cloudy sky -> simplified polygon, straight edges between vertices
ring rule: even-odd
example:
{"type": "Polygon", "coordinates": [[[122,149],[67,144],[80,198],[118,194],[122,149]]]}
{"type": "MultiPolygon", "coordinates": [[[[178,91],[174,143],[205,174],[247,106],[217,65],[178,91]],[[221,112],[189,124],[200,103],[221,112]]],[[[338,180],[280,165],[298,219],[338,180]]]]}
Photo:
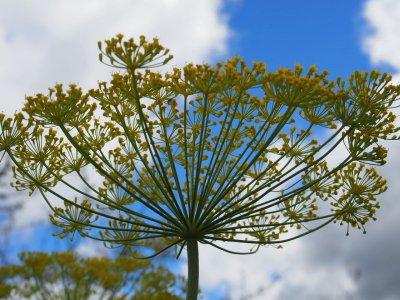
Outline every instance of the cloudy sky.
{"type": "MultiPolygon", "coordinates": [[[[339,76],[345,77],[353,71],[376,69],[393,73],[396,82],[400,80],[400,0],[341,0],[331,1],[309,0],[300,1],[294,0],[273,1],[269,0],[150,0],[37,0],[0,0],[0,109],[10,114],[21,107],[25,96],[44,91],[56,82],[78,83],[85,88],[93,87],[97,81],[108,79],[111,70],[97,62],[97,42],[120,32],[133,37],[143,34],[149,37],[157,36],[175,55],[172,65],[178,66],[188,62],[214,62],[239,54],[249,61],[265,61],[271,70],[281,66],[293,66],[296,62],[308,66],[315,63],[320,69],[330,70],[332,78],[339,76]]],[[[400,296],[400,258],[400,240],[398,219],[400,215],[399,184],[400,147],[391,143],[388,164],[379,171],[389,180],[389,191],[381,197],[382,208],[378,215],[378,221],[368,226],[366,235],[356,232],[347,237],[343,228],[333,225],[305,238],[285,245],[284,249],[264,248],[254,255],[245,257],[229,255],[203,246],[200,251],[201,269],[199,282],[209,299],[218,299],[218,291],[228,291],[234,300],[263,288],[265,292],[252,299],[282,300],[325,299],[398,300],[400,296]]],[[[18,226],[23,227],[33,221],[47,221],[47,213],[39,199],[29,199],[17,219],[18,226]]],[[[86,241],[79,248],[82,253],[89,254],[96,246],[86,241]]],[[[29,239],[26,246],[39,243],[29,239]]]]}

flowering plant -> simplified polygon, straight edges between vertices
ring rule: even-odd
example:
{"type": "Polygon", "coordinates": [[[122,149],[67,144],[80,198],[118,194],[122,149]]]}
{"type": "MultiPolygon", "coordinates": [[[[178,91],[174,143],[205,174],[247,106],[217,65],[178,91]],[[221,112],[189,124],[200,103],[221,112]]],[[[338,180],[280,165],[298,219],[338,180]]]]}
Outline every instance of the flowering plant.
{"type": "Polygon", "coordinates": [[[101,61],[123,71],[113,74],[110,83],[100,82],[98,88],[85,93],[75,84],[65,88],[59,83],[45,95],[41,94],[27,98],[23,111],[10,118],[0,115],[0,151],[9,155],[14,164],[15,188],[19,190],[39,191],[52,210],[51,221],[61,228],[60,237],[76,233],[104,242],[108,246],[131,250],[159,240],[166,246],[148,257],[152,257],[176,245],[178,257],[185,246],[188,254],[188,299],[197,299],[198,281],[198,242],[232,253],[238,253],[227,247],[233,243],[248,244],[250,254],[266,245],[280,245],[313,232],[332,222],[338,222],[347,226],[365,230],[363,225],[374,217],[379,204],[375,197],[386,190],[386,183],[372,166],[384,164],[387,151],[381,144],[381,140],[396,139],[399,128],[394,125],[395,115],[391,110],[400,94],[400,86],[391,85],[391,76],[377,72],[355,72],[347,79],[328,80],[326,71],[319,73],[314,65],[305,72],[301,66],[269,72],[263,63],[254,63],[252,67],[237,57],[215,66],[190,64],[163,74],[151,70],[164,65],[172,58],[156,39],[148,41],[142,36],[138,42],[118,36],[99,44],[101,61]],[[92,185],[82,174],[83,169],[93,169],[103,180],[99,186],[92,185]],[[342,147],[340,162],[333,164],[331,158],[342,147]],[[55,196],[63,201],[64,206],[56,206],[49,196],[55,196]],[[88,189],[78,189],[71,179],[81,181],[88,189]],[[59,185],[64,187],[62,194],[58,189],[59,185]]]}

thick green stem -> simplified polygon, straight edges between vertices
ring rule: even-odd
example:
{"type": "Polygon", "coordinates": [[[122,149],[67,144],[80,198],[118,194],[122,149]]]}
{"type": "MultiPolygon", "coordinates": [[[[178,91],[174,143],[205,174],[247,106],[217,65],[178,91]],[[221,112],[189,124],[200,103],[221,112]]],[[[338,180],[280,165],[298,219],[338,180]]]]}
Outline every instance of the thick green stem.
{"type": "Polygon", "coordinates": [[[187,239],[187,246],[188,268],[188,281],[187,300],[197,300],[198,291],[199,283],[199,262],[198,247],[198,243],[196,239],[187,239]]]}

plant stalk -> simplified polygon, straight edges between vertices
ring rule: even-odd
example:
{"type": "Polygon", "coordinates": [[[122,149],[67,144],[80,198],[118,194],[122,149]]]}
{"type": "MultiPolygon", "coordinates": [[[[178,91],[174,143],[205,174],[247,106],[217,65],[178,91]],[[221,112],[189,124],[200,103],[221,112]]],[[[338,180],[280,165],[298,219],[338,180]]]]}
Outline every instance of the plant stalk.
{"type": "Polygon", "coordinates": [[[199,283],[199,262],[198,247],[198,243],[196,239],[187,239],[187,246],[188,268],[188,279],[187,300],[197,300],[199,283]]]}

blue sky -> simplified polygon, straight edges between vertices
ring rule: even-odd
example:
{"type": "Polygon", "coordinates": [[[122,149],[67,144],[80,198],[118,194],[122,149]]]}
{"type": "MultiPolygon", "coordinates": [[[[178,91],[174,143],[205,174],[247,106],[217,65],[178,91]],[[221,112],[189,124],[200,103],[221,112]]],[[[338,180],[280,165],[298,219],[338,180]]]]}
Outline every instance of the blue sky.
{"type": "Polygon", "coordinates": [[[368,57],[361,51],[361,34],[364,30],[361,12],[363,1],[356,0],[352,1],[341,0],[335,1],[297,1],[293,0],[273,1],[253,0],[255,1],[232,1],[226,5],[226,10],[229,17],[230,26],[234,33],[229,45],[229,54],[237,54],[242,56],[248,61],[266,61],[271,70],[280,66],[290,67],[297,63],[307,66],[314,64],[320,68],[330,70],[333,76],[345,75],[357,69],[367,70],[371,68],[368,57]]]}
{"type": "MultiPolygon", "coordinates": [[[[316,65],[321,70],[329,69],[331,78],[338,76],[347,77],[352,71],[377,69],[400,75],[400,6],[398,0],[339,0],[333,1],[263,0],[156,0],[152,1],[110,0],[71,1],[45,0],[35,6],[28,0],[14,1],[0,0],[0,66],[0,88],[3,94],[0,100],[0,109],[10,114],[22,105],[24,96],[43,91],[56,82],[77,82],[85,88],[92,88],[98,79],[106,79],[111,71],[98,63],[96,41],[107,38],[119,32],[132,36],[143,34],[159,37],[162,43],[171,49],[175,57],[173,64],[213,62],[239,54],[247,61],[265,61],[270,71],[280,67],[291,67],[298,62],[305,66],[316,65]]],[[[322,232],[293,243],[281,250],[266,248],[253,256],[244,258],[223,254],[213,249],[201,248],[201,283],[204,291],[229,290],[233,300],[238,299],[243,291],[265,287],[269,292],[253,299],[281,300],[300,299],[342,299],[347,294],[358,300],[399,300],[400,288],[394,279],[400,277],[400,265],[397,254],[400,250],[400,242],[397,230],[400,205],[394,201],[400,191],[398,184],[398,167],[400,160],[395,154],[400,152],[399,145],[387,144],[391,151],[388,166],[381,170],[393,188],[382,198],[383,208],[379,214],[380,220],[368,227],[368,235],[355,234],[346,239],[342,228],[332,226],[322,232]],[[360,279],[353,276],[355,272],[362,272],[360,279]]],[[[39,196],[26,201],[27,195],[19,195],[14,198],[25,203],[15,222],[19,229],[17,242],[30,249],[65,247],[66,243],[58,244],[47,231],[33,232],[29,230],[31,222],[47,224],[48,212],[39,196]]],[[[89,255],[103,250],[98,243],[83,240],[77,249],[83,254],[89,255]]],[[[207,299],[218,299],[215,293],[210,292],[207,299]]],[[[185,267],[182,259],[182,274],[185,267]]]]}

